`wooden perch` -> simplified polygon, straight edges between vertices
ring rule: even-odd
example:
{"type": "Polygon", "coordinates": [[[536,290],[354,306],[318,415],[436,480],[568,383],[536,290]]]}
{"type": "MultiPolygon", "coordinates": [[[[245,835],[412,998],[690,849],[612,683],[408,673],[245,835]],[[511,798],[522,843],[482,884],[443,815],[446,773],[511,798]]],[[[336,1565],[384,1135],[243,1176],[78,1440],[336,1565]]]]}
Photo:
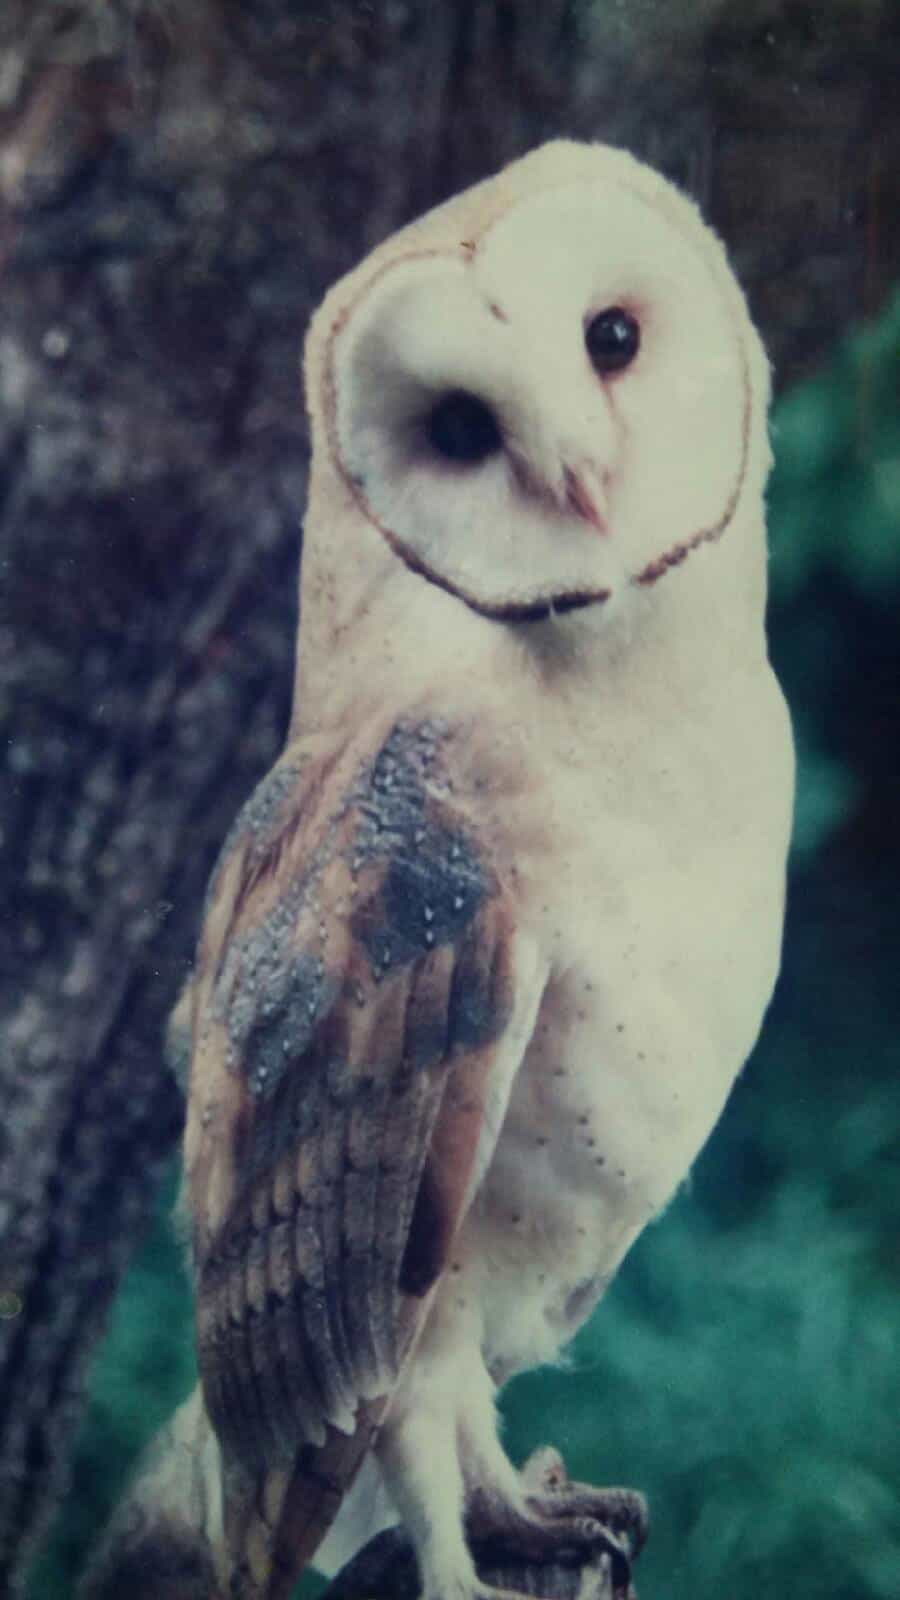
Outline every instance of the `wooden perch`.
{"type": "MultiPolygon", "coordinates": [[[[587,1558],[573,1556],[572,1561],[540,1564],[521,1558],[512,1547],[504,1551],[489,1545],[473,1546],[479,1575],[484,1582],[503,1591],[550,1600],[638,1600],[634,1586],[619,1583],[611,1556],[602,1552],[587,1558]]],[[[319,1600],[418,1600],[419,1587],[412,1547],[400,1529],[392,1528],[376,1536],[336,1575],[319,1600]]]]}

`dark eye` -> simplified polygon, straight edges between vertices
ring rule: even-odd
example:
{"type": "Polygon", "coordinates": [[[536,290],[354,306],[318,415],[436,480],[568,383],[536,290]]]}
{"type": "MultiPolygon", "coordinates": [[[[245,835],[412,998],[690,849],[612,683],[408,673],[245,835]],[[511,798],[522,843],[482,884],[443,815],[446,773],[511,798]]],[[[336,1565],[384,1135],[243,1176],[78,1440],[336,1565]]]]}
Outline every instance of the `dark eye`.
{"type": "Polygon", "coordinates": [[[620,371],[634,360],[640,345],[640,327],[635,317],[623,308],[616,306],[604,310],[594,316],[588,324],[585,333],[585,343],[590,360],[598,374],[603,375],[620,371]]]}
{"type": "Polygon", "coordinates": [[[476,396],[464,391],[452,391],[437,401],[428,418],[427,429],[429,443],[438,454],[450,460],[468,463],[478,463],[499,450],[503,443],[496,419],[490,408],[476,396]]]}

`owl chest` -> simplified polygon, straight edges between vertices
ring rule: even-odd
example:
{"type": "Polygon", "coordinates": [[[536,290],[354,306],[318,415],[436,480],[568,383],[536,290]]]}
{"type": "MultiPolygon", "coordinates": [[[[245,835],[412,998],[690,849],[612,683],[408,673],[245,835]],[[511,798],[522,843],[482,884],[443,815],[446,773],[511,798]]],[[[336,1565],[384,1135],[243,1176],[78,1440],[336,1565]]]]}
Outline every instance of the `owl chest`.
{"type": "Polygon", "coordinates": [[[570,926],[566,950],[569,962],[551,976],[540,1008],[535,1033],[514,1084],[504,1123],[480,1193],[472,1230],[477,1252],[487,1268],[484,1292],[487,1350],[499,1378],[554,1357],[587,1317],[642,1228],[669,1202],[716,1122],[734,1078],[752,1044],[767,994],[761,973],[754,1002],[735,1007],[743,1015],[716,1019],[716,988],[734,978],[724,951],[728,930],[723,921],[703,934],[640,938],[633,915],[594,928],[570,926]]]}
{"type": "Polygon", "coordinates": [[[520,1077],[522,1093],[536,1113],[541,1104],[586,1115],[581,1099],[593,1097],[607,1122],[615,1121],[618,1101],[607,1101],[608,1083],[631,1084],[633,1103],[671,1119],[674,1095],[704,1121],[703,1101],[720,1099],[752,1046],[777,973],[782,928],[784,864],[790,822],[791,764],[780,697],[763,677],[754,697],[744,695],[745,716],[738,730],[727,702],[691,737],[681,729],[671,738],[631,736],[630,744],[568,769],[561,763],[534,801],[543,814],[544,828],[521,826],[516,866],[523,916],[547,960],[549,974],[530,1050],[520,1077]]]}
{"type": "Polygon", "coordinates": [[[476,1230],[490,1269],[485,1299],[494,1366],[503,1373],[551,1356],[584,1320],[638,1232],[669,1201],[712,1129],[736,1075],[754,1042],[778,967],[788,780],[775,775],[771,796],[756,791],[748,755],[746,782],[729,762],[713,764],[709,772],[648,771],[616,796],[614,784],[556,783],[554,846],[519,863],[536,935],[548,958],[549,974],[531,1043],[516,1079],[503,1128],[481,1192],[476,1230]],[[654,781],[657,804],[647,803],[654,781]]]}

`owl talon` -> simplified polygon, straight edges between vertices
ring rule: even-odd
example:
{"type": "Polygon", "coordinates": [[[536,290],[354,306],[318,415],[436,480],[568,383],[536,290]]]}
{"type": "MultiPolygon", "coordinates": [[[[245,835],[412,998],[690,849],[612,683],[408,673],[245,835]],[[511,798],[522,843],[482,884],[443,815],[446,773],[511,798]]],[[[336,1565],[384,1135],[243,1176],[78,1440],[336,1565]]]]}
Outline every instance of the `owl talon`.
{"type": "Polygon", "coordinates": [[[613,1594],[626,1597],[630,1587],[631,1551],[629,1544],[596,1517],[567,1514],[565,1508],[554,1506],[552,1514],[546,1514],[529,1499],[524,1510],[492,1503],[485,1497],[478,1497],[467,1518],[469,1536],[477,1553],[487,1561],[502,1560],[504,1551],[514,1556],[517,1562],[528,1561],[544,1565],[577,1566],[584,1563],[587,1555],[605,1554],[610,1564],[613,1594]]]}
{"type": "Polygon", "coordinates": [[[618,1542],[624,1541],[631,1556],[636,1558],[645,1544],[648,1530],[648,1509],[645,1497],[637,1491],[621,1487],[599,1488],[587,1484],[570,1482],[562,1489],[537,1494],[529,1493],[526,1498],[527,1507],[539,1520],[551,1523],[561,1518],[566,1527],[591,1524],[601,1527],[605,1535],[613,1534],[618,1542]]]}
{"type": "MultiPolygon", "coordinates": [[[[530,1559],[543,1564],[584,1565],[586,1551],[601,1559],[609,1574],[608,1592],[618,1597],[631,1595],[631,1564],[646,1540],[648,1518],[646,1501],[640,1493],[629,1489],[596,1487],[570,1479],[560,1452],[548,1446],[531,1455],[520,1473],[524,1495],[516,1504],[502,1494],[479,1486],[471,1495],[467,1512],[467,1532],[476,1547],[514,1551],[518,1559],[530,1559]]],[[[585,1566],[585,1582],[604,1584],[603,1574],[596,1560],[585,1566]]]]}
{"type": "Polygon", "coordinates": [[[632,1556],[636,1558],[646,1541],[648,1528],[648,1509],[646,1499],[639,1491],[618,1487],[599,1488],[585,1483],[575,1483],[569,1477],[562,1455],[554,1446],[544,1446],[535,1450],[522,1467],[520,1475],[526,1494],[526,1504],[543,1518],[582,1516],[598,1521],[605,1529],[627,1539],[632,1556]]]}

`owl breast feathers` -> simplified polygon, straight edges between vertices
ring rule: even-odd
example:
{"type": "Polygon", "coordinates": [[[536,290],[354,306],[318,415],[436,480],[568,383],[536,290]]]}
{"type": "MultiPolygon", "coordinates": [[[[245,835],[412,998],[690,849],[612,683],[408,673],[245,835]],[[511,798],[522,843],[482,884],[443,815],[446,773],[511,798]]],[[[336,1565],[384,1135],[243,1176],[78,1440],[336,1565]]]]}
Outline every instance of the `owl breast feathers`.
{"type": "MultiPolygon", "coordinates": [[[[494,1393],[512,1373],[554,1357],[594,1307],[633,1239],[667,1201],[701,1147],[757,1034],[778,967],[792,784],[791,739],[783,702],[767,662],[764,631],[768,376],[764,356],[722,249],[685,198],[621,151],[559,143],[544,148],[402,231],[330,292],[309,333],[305,371],[313,444],[294,711],[285,753],[238,819],[211,884],[190,1004],[193,1041],[186,1140],[203,1410],[216,1442],[222,1521],[216,1570],[235,1596],[286,1596],[306,1560],[332,1570],[386,1522],[403,1520],[416,1549],[425,1600],[483,1595],[466,1537],[474,1526],[552,1547],[587,1538],[573,1498],[552,1503],[509,1463],[496,1438],[494,1393]]],[[[622,1561],[622,1503],[597,1492],[593,1533],[622,1561]]]]}

